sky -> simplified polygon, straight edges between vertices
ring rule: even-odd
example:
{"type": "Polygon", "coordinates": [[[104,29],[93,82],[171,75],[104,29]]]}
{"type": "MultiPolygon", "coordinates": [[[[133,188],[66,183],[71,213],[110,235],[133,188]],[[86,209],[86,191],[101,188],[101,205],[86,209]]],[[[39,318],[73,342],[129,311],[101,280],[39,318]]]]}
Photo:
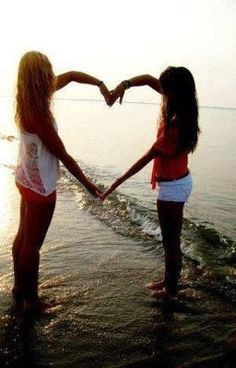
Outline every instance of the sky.
{"type": "MultiPolygon", "coordinates": [[[[141,74],[150,74],[156,77],[169,65],[182,65],[190,69],[195,79],[200,106],[236,107],[236,0],[116,0],[9,0],[0,2],[1,57],[0,62],[0,96],[14,95],[18,64],[21,56],[28,50],[37,50],[46,54],[51,61],[56,74],[71,70],[77,70],[85,72],[103,80],[111,90],[122,80],[141,74]]],[[[94,97],[94,91],[89,87],[79,91],[73,84],[60,93],[60,97],[94,97]]],[[[132,100],[156,101],[156,94],[146,86],[131,92],[128,97],[132,100]]]]}

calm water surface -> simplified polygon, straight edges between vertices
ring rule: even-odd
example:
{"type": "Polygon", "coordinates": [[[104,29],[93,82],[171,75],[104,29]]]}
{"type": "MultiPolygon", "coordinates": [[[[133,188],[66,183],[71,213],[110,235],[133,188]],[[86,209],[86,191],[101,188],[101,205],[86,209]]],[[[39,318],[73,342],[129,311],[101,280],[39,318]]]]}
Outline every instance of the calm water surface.
{"type": "MultiPolygon", "coordinates": [[[[0,197],[1,201],[0,214],[0,357],[1,367],[89,367],[117,367],[234,367],[232,346],[229,341],[229,336],[235,329],[235,303],[236,299],[235,276],[236,205],[235,190],[236,185],[235,110],[215,109],[200,109],[201,135],[197,151],[190,159],[190,166],[194,179],[194,191],[186,208],[182,244],[184,256],[183,280],[181,281],[179,298],[171,304],[152,301],[144,287],[145,283],[162,276],[163,268],[163,256],[160,234],[155,209],[155,192],[150,189],[149,182],[151,165],[122,185],[104,204],[90,197],[64,169],[58,188],[58,202],[54,218],[42,250],[40,277],[40,293],[43,298],[53,300],[55,305],[46,316],[35,319],[20,314],[12,308],[11,292],[12,280],[11,245],[18,225],[19,197],[14,185],[14,172],[17,150],[16,130],[12,122],[12,100],[0,99],[2,109],[0,131],[0,197]]],[[[109,184],[145,152],[155,139],[159,105],[131,104],[118,105],[109,110],[101,102],[69,101],[56,100],[54,104],[55,115],[59,126],[59,132],[68,150],[78,161],[91,178],[101,186],[109,184]]]]}

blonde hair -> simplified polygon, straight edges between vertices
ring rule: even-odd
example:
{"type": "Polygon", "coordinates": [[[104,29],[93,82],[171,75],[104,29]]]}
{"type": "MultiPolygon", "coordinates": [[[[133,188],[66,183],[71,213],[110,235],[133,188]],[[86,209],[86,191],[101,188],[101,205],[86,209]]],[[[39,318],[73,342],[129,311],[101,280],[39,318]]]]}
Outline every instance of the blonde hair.
{"type": "Polygon", "coordinates": [[[17,82],[16,105],[16,113],[15,115],[16,123],[20,126],[28,121],[32,122],[43,118],[52,121],[53,117],[50,108],[52,96],[54,89],[54,75],[51,64],[46,55],[36,51],[31,51],[24,54],[21,59],[19,65],[17,82]]]}

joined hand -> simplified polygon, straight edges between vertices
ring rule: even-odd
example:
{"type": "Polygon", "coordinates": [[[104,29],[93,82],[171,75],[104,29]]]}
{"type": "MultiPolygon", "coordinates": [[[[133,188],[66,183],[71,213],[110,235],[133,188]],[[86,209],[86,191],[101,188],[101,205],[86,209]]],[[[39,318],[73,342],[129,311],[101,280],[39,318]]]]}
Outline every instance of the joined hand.
{"type": "Polygon", "coordinates": [[[125,89],[121,82],[120,84],[118,84],[114,90],[110,91],[110,100],[108,104],[111,107],[119,97],[119,103],[122,104],[122,101],[124,96],[125,90],[125,89]]]}
{"type": "Polygon", "coordinates": [[[96,195],[96,196],[102,200],[100,201],[104,201],[106,198],[110,193],[110,187],[109,189],[103,192],[98,192],[97,190],[96,195]]]}
{"type": "Polygon", "coordinates": [[[118,84],[114,90],[109,91],[104,83],[102,83],[100,87],[100,91],[103,96],[105,100],[107,105],[111,107],[119,97],[119,103],[122,104],[123,96],[124,98],[125,89],[122,83],[118,84]]]}

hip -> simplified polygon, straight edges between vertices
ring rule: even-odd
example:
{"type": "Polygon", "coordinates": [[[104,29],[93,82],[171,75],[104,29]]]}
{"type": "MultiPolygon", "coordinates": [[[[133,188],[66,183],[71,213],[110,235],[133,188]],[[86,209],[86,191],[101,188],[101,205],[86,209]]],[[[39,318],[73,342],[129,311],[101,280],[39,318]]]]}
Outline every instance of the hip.
{"type": "Polygon", "coordinates": [[[56,190],[53,191],[53,192],[46,196],[40,194],[16,182],[16,185],[22,198],[30,202],[55,202],[56,200],[56,190]]]}
{"type": "Polygon", "coordinates": [[[193,182],[191,173],[189,173],[189,174],[179,179],[171,181],[162,181],[158,182],[157,195],[157,199],[160,200],[166,201],[181,202],[187,202],[188,199],[192,191],[193,182]]]}

